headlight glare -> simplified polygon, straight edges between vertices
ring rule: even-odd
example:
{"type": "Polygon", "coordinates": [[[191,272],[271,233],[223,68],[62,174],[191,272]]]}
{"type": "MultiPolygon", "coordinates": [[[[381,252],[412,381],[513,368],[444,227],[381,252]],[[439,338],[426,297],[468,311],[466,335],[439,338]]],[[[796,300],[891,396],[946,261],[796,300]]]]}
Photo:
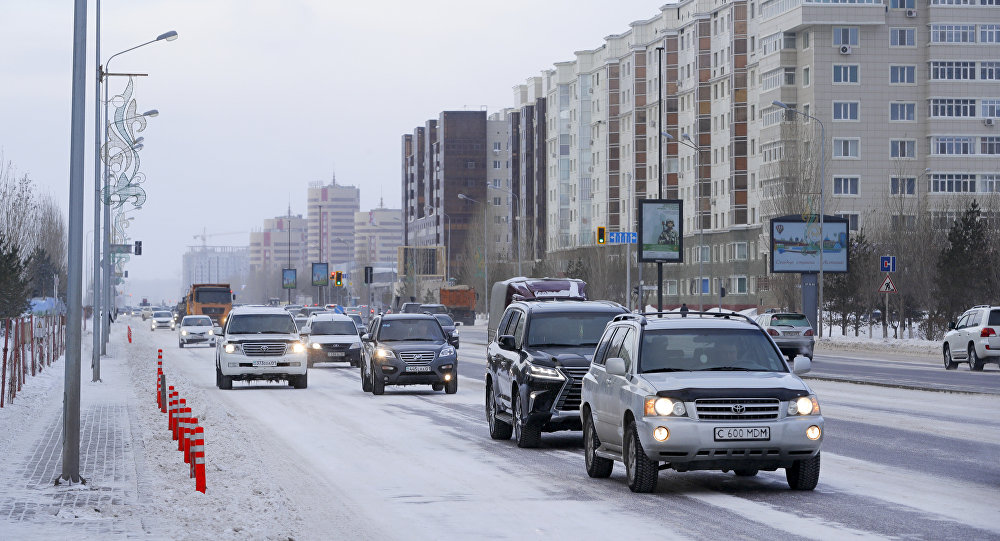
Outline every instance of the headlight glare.
{"type": "Polygon", "coordinates": [[[322,346],[318,343],[313,343],[311,347],[313,348],[311,349],[321,349],[322,346]]]}
{"type": "Polygon", "coordinates": [[[652,396],[646,398],[644,405],[644,416],[687,416],[686,408],[683,402],[664,397],[658,397],[652,396]]]}
{"type": "Polygon", "coordinates": [[[225,353],[232,354],[236,352],[236,345],[234,344],[225,344],[224,349],[225,353]]]}
{"type": "Polygon", "coordinates": [[[392,350],[387,349],[383,348],[378,348],[375,353],[375,357],[381,360],[394,358],[395,356],[392,350]]]}
{"type": "Polygon", "coordinates": [[[292,346],[292,352],[295,353],[303,353],[305,350],[305,346],[300,342],[295,342],[292,346]]]}
{"type": "Polygon", "coordinates": [[[561,372],[553,368],[538,366],[532,364],[528,364],[528,368],[529,374],[533,377],[541,379],[560,380],[565,379],[561,372]]]}
{"type": "Polygon", "coordinates": [[[181,333],[182,336],[187,336],[187,334],[188,334],[186,330],[182,330],[181,333]]]}
{"type": "Polygon", "coordinates": [[[788,412],[789,415],[818,415],[820,412],[818,401],[814,394],[813,395],[799,397],[789,403],[788,412]]]}

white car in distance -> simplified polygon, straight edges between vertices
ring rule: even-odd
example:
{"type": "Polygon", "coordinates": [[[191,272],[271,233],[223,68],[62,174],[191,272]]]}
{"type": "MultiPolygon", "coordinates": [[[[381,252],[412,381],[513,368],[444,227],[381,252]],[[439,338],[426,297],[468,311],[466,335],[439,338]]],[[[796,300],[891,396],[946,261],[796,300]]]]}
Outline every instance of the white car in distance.
{"type": "Polygon", "coordinates": [[[151,331],[154,331],[158,328],[170,328],[172,331],[175,327],[175,324],[172,313],[168,311],[155,311],[152,313],[151,324],[151,331]]]}
{"type": "Polygon", "coordinates": [[[197,315],[190,315],[182,318],[178,336],[178,345],[180,349],[187,345],[196,344],[205,344],[214,347],[216,337],[214,324],[209,316],[197,315]]]}

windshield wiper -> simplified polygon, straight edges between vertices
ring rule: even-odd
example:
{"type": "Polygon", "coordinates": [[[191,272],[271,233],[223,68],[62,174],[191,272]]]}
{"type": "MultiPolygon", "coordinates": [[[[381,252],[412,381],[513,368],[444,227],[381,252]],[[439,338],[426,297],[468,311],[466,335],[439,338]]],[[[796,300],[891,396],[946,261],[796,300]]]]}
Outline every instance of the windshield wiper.
{"type": "Polygon", "coordinates": [[[655,373],[669,372],[688,371],[680,368],[656,368],[654,369],[644,370],[643,372],[644,374],[655,373]]]}
{"type": "Polygon", "coordinates": [[[758,370],[752,370],[748,368],[743,367],[727,366],[717,367],[697,370],[700,371],[760,371],[758,370]]]}

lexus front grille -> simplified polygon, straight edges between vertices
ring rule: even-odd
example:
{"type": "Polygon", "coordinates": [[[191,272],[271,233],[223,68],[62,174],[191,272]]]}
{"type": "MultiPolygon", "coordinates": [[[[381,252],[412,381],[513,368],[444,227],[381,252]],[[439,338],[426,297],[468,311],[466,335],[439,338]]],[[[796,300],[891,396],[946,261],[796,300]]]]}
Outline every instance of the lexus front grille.
{"type": "Polygon", "coordinates": [[[564,367],[560,369],[569,379],[558,399],[556,405],[556,409],[561,410],[579,410],[582,399],[582,380],[589,370],[589,367],[564,367]]]}
{"type": "Polygon", "coordinates": [[[745,398],[741,399],[699,399],[695,401],[696,412],[699,420],[725,421],[739,421],[774,420],[778,418],[780,407],[779,400],[767,398],[745,398]]]}

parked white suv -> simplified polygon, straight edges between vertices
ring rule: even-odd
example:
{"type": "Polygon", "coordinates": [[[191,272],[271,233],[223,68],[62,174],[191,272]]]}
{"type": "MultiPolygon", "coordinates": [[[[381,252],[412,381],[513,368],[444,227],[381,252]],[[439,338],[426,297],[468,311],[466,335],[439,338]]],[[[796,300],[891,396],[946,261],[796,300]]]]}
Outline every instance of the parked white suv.
{"type": "Polygon", "coordinates": [[[784,467],[789,487],[798,490],[813,490],[818,482],[824,423],[815,394],[797,375],[809,371],[810,359],[797,355],[790,369],[773,339],[750,318],[737,314],[689,312],[686,318],[675,312],[664,312],[661,318],[629,313],[615,317],[603,333],[590,368],[583,380],[581,415],[584,437],[586,471],[590,477],[605,478],[611,475],[614,459],[625,462],[627,484],[633,492],[652,492],[656,488],[659,469],[671,468],[677,471],[710,470],[732,471],[738,476],[755,476],[759,470],[773,471],[784,467]]]}
{"type": "Polygon", "coordinates": [[[248,381],[253,380],[286,381],[297,389],[307,388],[307,359],[305,346],[301,341],[292,316],[284,309],[277,307],[237,307],[231,311],[221,336],[217,339],[216,358],[217,387],[221,389],[231,389],[234,380],[248,381]]]}
{"type": "Polygon", "coordinates": [[[944,338],[943,351],[944,365],[947,370],[953,370],[963,361],[968,362],[971,370],[980,371],[985,363],[1000,363],[1000,306],[978,305],[964,312],[956,323],[949,323],[949,329],[944,338]]]}

